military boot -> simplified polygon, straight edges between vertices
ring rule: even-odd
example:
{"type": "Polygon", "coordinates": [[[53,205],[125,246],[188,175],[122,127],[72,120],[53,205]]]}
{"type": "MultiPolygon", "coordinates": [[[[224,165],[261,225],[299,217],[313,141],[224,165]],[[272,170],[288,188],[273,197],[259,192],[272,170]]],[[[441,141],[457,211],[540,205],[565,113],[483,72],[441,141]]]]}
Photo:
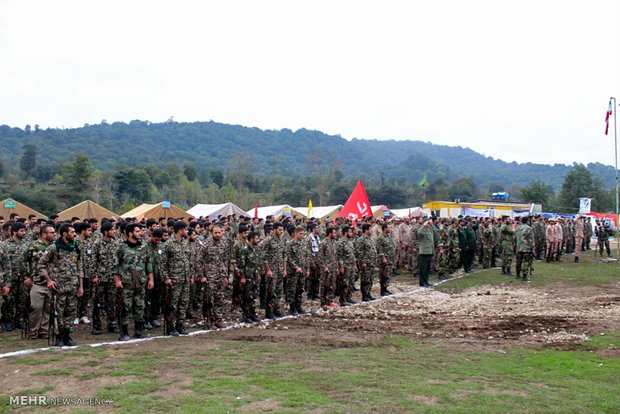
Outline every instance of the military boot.
{"type": "Polygon", "coordinates": [[[59,346],[60,347],[64,346],[64,341],[65,329],[63,328],[61,328],[57,334],[55,344],[55,346],[59,346]]]}
{"type": "Polygon", "coordinates": [[[172,322],[165,322],[166,324],[166,335],[169,336],[179,336],[179,334],[176,330],[174,324],[173,326],[172,322]]]}
{"type": "Polygon", "coordinates": [[[296,307],[298,314],[302,315],[307,313],[306,312],[302,307],[300,302],[296,303],[296,307]]]}
{"type": "Polygon", "coordinates": [[[578,256],[576,256],[574,261],[576,262],[574,263],[579,263],[580,261],[578,256]]]}
{"type": "Polygon", "coordinates": [[[121,328],[120,337],[119,335],[118,341],[128,341],[130,338],[128,332],[128,325],[122,325],[121,328]]]}
{"type": "Polygon", "coordinates": [[[520,279],[521,277],[520,272],[517,272],[516,275],[516,279],[520,279]]]}
{"type": "Polygon", "coordinates": [[[144,323],[142,322],[135,322],[134,325],[134,333],[133,337],[136,338],[141,339],[148,338],[148,335],[143,331],[144,327],[144,323]]]}
{"type": "Polygon", "coordinates": [[[64,339],[64,345],[69,346],[73,346],[77,345],[75,343],[70,336],[69,337],[71,330],[66,328],[65,330],[64,339]]]}
{"type": "Polygon", "coordinates": [[[295,304],[293,302],[290,306],[290,315],[292,315],[294,316],[298,314],[298,312],[295,304]]]}
{"type": "Polygon", "coordinates": [[[182,321],[177,321],[176,324],[175,330],[181,335],[188,335],[188,333],[185,329],[182,321]]]}

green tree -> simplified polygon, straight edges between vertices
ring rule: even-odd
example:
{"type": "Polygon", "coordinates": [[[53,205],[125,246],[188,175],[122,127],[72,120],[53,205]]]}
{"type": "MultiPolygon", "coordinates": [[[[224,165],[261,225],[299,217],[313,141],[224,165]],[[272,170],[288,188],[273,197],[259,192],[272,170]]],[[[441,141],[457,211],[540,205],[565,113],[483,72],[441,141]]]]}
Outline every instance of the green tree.
{"type": "Polygon", "coordinates": [[[224,183],[224,173],[219,169],[215,170],[211,169],[209,172],[209,175],[213,183],[215,183],[218,187],[222,187],[224,183]]]}
{"type": "Polygon", "coordinates": [[[184,173],[187,179],[187,180],[191,182],[196,180],[197,176],[197,171],[195,167],[191,164],[189,163],[185,163],[184,166],[184,173]]]}
{"type": "Polygon", "coordinates": [[[476,185],[472,177],[466,176],[461,176],[454,180],[450,187],[449,193],[451,200],[458,199],[462,201],[462,202],[475,201],[478,195],[478,190],[476,185]]]}
{"type": "Polygon", "coordinates": [[[529,186],[524,188],[520,190],[520,195],[524,202],[539,203],[544,205],[548,205],[549,201],[554,197],[553,189],[550,185],[546,185],[543,181],[532,181],[529,186]]]}
{"type": "Polygon", "coordinates": [[[611,211],[612,207],[609,198],[609,192],[603,188],[600,180],[592,176],[585,166],[575,163],[573,168],[564,178],[561,191],[558,196],[559,209],[564,212],[571,213],[577,213],[579,206],[579,198],[586,197],[592,199],[592,211],[601,212],[611,211]]]}
{"type": "Polygon", "coordinates": [[[70,174],[69,176],[72,183],[81,186],[85,185],[93,174],[94,172],[93,168],[90,162],[90,159],[88,155],[83,153],[75,153],[74,156],[75,160],[70,166],[69,172],[70,174]]]}
{"type": "Polygon", "coordinates": [[[32,175],[32,171],[36,168],[36,164],[37,146],[33,144],[24,144],[23,147],[23,151],[21,159],[19,164],[21,169],[28,177],[32,175]]]}

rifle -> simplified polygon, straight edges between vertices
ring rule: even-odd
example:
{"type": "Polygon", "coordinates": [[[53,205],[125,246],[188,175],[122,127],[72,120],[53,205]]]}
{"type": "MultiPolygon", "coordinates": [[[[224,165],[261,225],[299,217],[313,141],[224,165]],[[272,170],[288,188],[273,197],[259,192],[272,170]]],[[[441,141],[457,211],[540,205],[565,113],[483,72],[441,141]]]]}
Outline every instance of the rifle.
{"type": "Polygon", "coordinates": [[[30,313],[34,310],[32,306],[31,301],[30,292],[28,291],[26,295],[26,296],[23,313],[24,327],[21,332],[21,337],[22,339],[26,339],[29,328],[29,319],[30,313]]]}
{"type": "Polygon", "coordinates": [[[166,286],[166,295],[165,299],[164,318],[165,323],[163,325],[163,331],[164,335],[168,335],[168,327],[172,325],[173,318],[173,314],[176,309],[176,306],[172,304],[171,290],[171,286],[166,286]]]}
{"type": "Polygon", "coordinates": [[[99,286],[97,283],[95,286],[93,301],[93,318],[92,322],[93,328],[94,329],[95,320],[98,320],[100,317],[100,315],[105,315],[105,310],[102,305],[100,301],[99,292],[99,286]]]}
{"type": "Polygon", "coordinates": [[[119,330],[121,330],[121,336],[122,334],[123,318],[126,316],[129,310],[127,306],[124,303],[124,301],[122,293],[123,289],[117,289],[117,310],[118,316],[117,314],[118,324],[119,330]]]}
{"type": "Polygon", "coordinates": [[[208,325],[207,323],[213,307],[213,302],[210,298],[209,290],[208,289],[206,285],[203,285],[202,309],[202,313],[204,322],[204,327],[206,331],[208,329],[208,325]]]}
{"type": "Polygon", "coordinates": [[[59,330],[59,324],[58,319],[59,315],[55,305],[55,291],[51,289],[50,312],[50,316],[48,330],[48,345],[55,344],[57,334],[59,330]]]}
{"type": "Polygon", "coordinates": [[[381,283],[381,288],[383,289],[387,289],[389,280],[390,280],[391,276],[389,275],[387,275],[387,265],[383,264],[382,263],[381,283]]]}
{"type": "Polygon", "coordinates": [[[1,303],[0,308],[0,332],[4,332],[4,323],[6,312],[7,302],[7,298],[4,297],[6,296],[0,296],[1,303]]]}

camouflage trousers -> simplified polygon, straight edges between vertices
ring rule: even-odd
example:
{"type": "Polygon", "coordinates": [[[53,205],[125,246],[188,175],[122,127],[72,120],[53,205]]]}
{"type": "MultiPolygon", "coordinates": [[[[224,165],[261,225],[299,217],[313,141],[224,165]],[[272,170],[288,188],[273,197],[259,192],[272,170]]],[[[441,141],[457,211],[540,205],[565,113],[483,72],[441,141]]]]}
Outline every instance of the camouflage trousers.
{"type": "Polygon", "coordinates": [[[241,284],[242,291],[242,295],[241,306],[244,316],[255,315],[255,299],[257,295],[257,276],[256,275],[252,276],[246,276],[245,280],[246,280],[245,284],[241,284]]]}
{"type": "Polygon", "coordinates": [[[382,292],[387,289],[388,289],[390,279],[392,272],[392,267],[389,263],[387,264],[382,264],[380,267],[380,276],[379,274],[381,292],[382,292]]]}
{"type": "Polygon", "coordinates": [[[455,272],[460,266],[460,250],[457,248],[451,248],[446,251],[445,254],[447,261],[448,272],[451,273],[455,272]]]}
{"type": "Polygon", "coordinates": [[[272,270],[273,276],[272,278],[265,276],[266,281],[266,311],[279,312],[280,310],[280,300],[283,290],[284,280],[281,272],[272,270]]]}
{"type": "Polygon", "coordinates": [[[493,252],[493,247],[490,245],[485,244],[484,246],[483,244],[483,268],[487,268],[491,267],[493,256],[492,258],[493,252]]]}
{"type": "Polygon", "coordinates": [[[163,301],[164,291],[164,286],[163,282],[159,276],[155,277],[154,275],[154,285],[153,289],[145,291],[145,317],[146,321],[150,322],[156,320],[160,314],[163,301]]]}
{"type": "Polygon", "coordinates": [[[55,294],[55,308],[58,313],[59,328],[71,329],[73,325],[73,322],[77,315],[77,286],[72,283],[58,283],[55,294]]]}
{"type": "Polygon", "coordinates": [[[516,271],[517,275],[521,275],[525,278],[530,276],[533,271],[533,260],[532,253],[528,251],[529,252],[517,252],[516,259],[516,271]]]}
{"type": "MultiPolygon", "coordinates": [[[[98,291],[99,295],[98,301],[104,306],[106,319],[108,328],[115,327],[118,325],[116,318],[117,311],[116,294],[116,288],[114,282],[100,282],[98,291]]],[[[101,330],[101,316],[98,309],[93,308],[92,313],[92,319],[93,329],[101,330]]],[[[95,299],[93,299],[93,303],[95,303],[95,299]]]]}
{"type": "Polygon", "coordinates": [[[340,300],[341,304],[346,301],[351,301],[354,287],[355,279],[355,264],[344,264],[344,273],[338,275],[338,287],[340,300]]]}
{"type": "Polygon", "coordinates": [[[7,301],[6,308],[6,313],[3,317],[5,322],[12,323],[24,322],[24,311],[27,293],[27,289],[23,282],[24,279],[20,277],[15,277],[11,283],[11,288],[8,295],[3,299],[7,301]]]}
{"type": "Polygon", "coordinates": [[[174,320],[179,321],[184,321],[189,307],[189,292],[190,282],[188,278],[188,280],[172,279],[171,296],[171,301],[172,305],[176,307],[174,316],[174,320]]]}
{"type": "Polygon", "coordinates": [[[124,287],[120,292],[120,296],[122,300],[121,309],[121,323],[125,326],[130,324],[131,320],[142,323],[144,322],[145,300],[145,289],[143,285],[138,287],[124,287]]]}
{"type": "Polygon", "coordinates": [[[580,253],[582,249],[583,241],[583,237],[578,236],[575,238],[575,242],[576,246],[574,251],[575,255],[575,257],[579,257],[580,253]]]}
{"type": "Polygon", "coordinates": [[[329,272],[322,272],[321,279],[321,305],[328,305],[334,301],[334,297],[337,271],[333,269],[329,272]]]}
{"type": "Polygon", "coordinates": [[[546,241],[544,237],[538,237],[536,238],[535,239],[535,249],[537,253],[538,257],[545,254],[546,248],[546,241]]]}
{"type": "Polygon", "coordinates": [[[438,251],[440,250],[436,250],[435,254],[437,257],[437,265],[436,269],[439,274],[444,274],[444,276],[448,269],[448,265],[447,261],[448,257],[445,251],[443,252],[438,251]]]}
{"type": "Polygon", "coordinates": [[[510,272],[511,265],[514,257],[513,247],[512,243],[505,243],[503,244],[502,253],[502,269],[506,272],[510,272]]]}
{"type": "Polygon", "coordinates": [[[403,268],[409,264],[410,260],[409,258],[410,254],[410,246],[406,245],[404,247],[400,247],[399,250],[399,258],[398,263],[400,268],[403,268]]]}
{"type": "Polygon", "coordinates": [[[360,286],[362,298],[365,298],[370,296],[373,283],[373,267],[368,267],[360,272],[360,280],[361,278],[360,286]]]}
{"type": "Polygon", "coordinates": [[[310,274],[308,278],[306,278],[306,291],[309,298],[319,298],[320,280],[320,270],[319,268],[320,264],[317,258],[313,257],[310,264],[310,274]]]}
{"type": "Polygon", "coordinates": [[[605,249],[606,251],[608,256],[611,256],[611,253],[609,241],[608,239],[602,239],[604,240],[599,239],[598,241],[599,253],[601,257],[602,256],[605,249]]]}
{"type": "Polygon", "coordinates": [[[290,306],[296,304],[301,304],[302,296],[304,291],[305,281],[305,272],[298,272],[292,271],[287,273],[285,280],[285,297],[286,303],[290,306]]]}
{"type": "Polygon", "coordinates": [[[419,256],[418,251],[420,251],[416,248],[415,247],[415,252],[412,248],[411,259],[411,268],[412,272],[414,275],[418,273],[419,273],[419,256]]]}
{"type": "Polygon", "coordinates": [[[92,284],[90,278],[83,278],[83,287],[84,293],[82,297],[78,299],[78,317],[80,318],[87,315],[87,310],[90,300],[92,296],[92,284]]]}

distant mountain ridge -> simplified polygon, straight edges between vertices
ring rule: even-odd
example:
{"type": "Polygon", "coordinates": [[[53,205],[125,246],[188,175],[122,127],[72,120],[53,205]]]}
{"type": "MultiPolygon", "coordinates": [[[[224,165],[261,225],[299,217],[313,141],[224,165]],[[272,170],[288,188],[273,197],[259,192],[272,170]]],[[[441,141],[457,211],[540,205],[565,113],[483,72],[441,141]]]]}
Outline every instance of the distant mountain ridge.
{"type": "MultiPolygon", "coordinates": [[[[480,189],[490,183],[498,183],[507,187],[514,184],[525,186],[534,180],[543,181],[559,192],[565,174],[573,167],[563,164],[547,165],[543,164],[507,162],[482,155],[468,148],[439,145],[421,141],[386,141],[355,139],[348,141],[337,135],[328,135],[318,131],[300,129],[294,132],[288,129],[272,130],[210,122],[181,123],[177,122],[154,123],[136,120],[128,123],[113,122],[66,129],[22,129],[4,125],[0,126],[0,143],[3,149],[3,157],[21,156],[21,146],[30,143],[37,145],[39,164],[72,160],[72,153],[81,152],[89,154],[94,167],[105,170],[112,169],[119,165],[153,164],[159,166],[172,162],[194,164],[197,168],[220,169],[225,170],[231,157],[238,153],[246,154],[254,165],[254,175],[308,176],[312,174],[307,163],[309,152],[319,149],[328,160],[335,157],[339,160],[344,177],[376,180],[380,178],[418,182],[426,172],[430,181],[443,176],[449,181],[461,175],[472,176],[480,189]]],[[[600,178],[605,188],[614,186],[614,168],[598,163],[591,163],[586,166],[593,175],[600,178]]]]}

